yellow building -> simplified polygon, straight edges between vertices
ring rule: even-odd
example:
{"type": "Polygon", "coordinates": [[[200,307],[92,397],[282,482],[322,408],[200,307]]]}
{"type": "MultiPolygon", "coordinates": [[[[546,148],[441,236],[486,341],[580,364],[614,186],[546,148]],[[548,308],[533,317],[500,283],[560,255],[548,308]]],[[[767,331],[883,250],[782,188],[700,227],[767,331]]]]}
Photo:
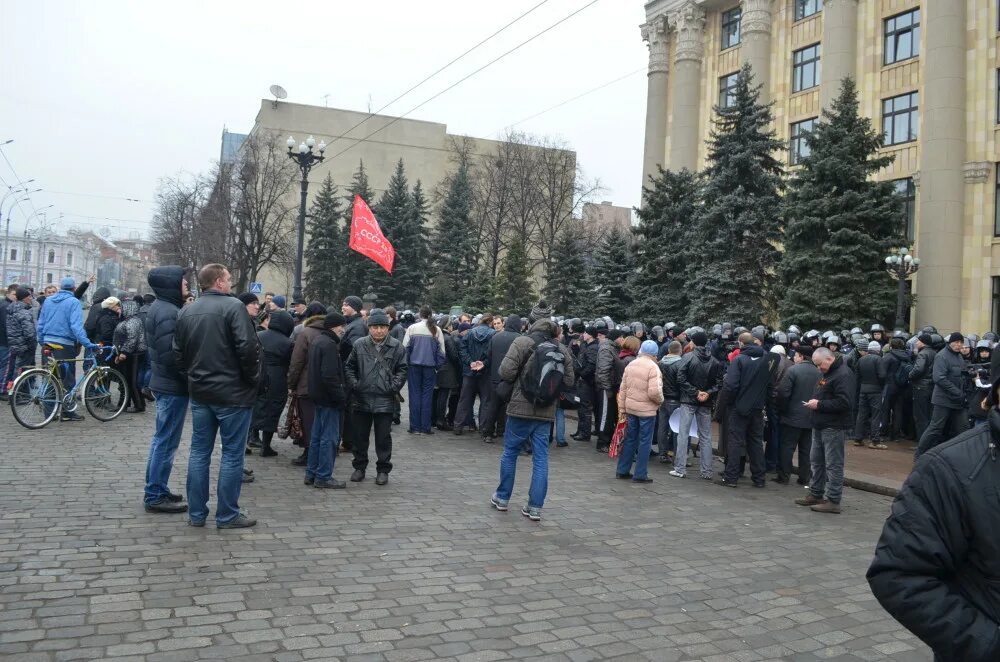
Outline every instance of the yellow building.
{"type": "Polygon", "coordinates": [[[645,4],[647,21],[640,28],[650,52],[643,181],[660,164],[669,169],[702,169],[715,104],[724,104],[741,64],[750,63],[767,100],[772,100],[777,134],[789,143],[788,162],[791,167],[805,146],[801,136],[835,97],[844,76],[853,76],[859,84],[861,111],[886,133],[884,152],[895,156],[895,162],[878,176],[893,181],[906,200],[903,223],[922,264],[912,283],[917,302],[910,326],[917,328],[927,324],[979,333],[1000,327],[1000,183],[995,165],[1000,159],[1000,77],[998,0],[701,0],[654,0],[645,4]]]}

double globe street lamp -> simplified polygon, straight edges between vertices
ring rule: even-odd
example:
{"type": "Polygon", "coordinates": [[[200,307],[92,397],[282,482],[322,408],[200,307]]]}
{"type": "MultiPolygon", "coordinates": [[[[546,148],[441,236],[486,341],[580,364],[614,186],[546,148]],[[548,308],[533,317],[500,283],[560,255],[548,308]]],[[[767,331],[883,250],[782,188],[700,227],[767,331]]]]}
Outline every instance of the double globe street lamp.
{"type": "Polygon", "coordinates": [[[297,238],[297,247],[293,291],[293,301],[302,300],[302,277],[304,253],[304,243],[306,208],[308,189],[308,174],[314,165],[324,160],[324,153],[327,146],[323,140],[317,145],[314,137],[310,135],[304,142],[300,143],[296,150],[296,142],[293,137],[289,137],[286,142],[289,157],[298,165],[301,173],[301,191],[297,238]]]}
{"type": "Polygon", "coordinates": [[[906,279],[911,275],[917,272],[920,264],[920,260],[911,255],[908,249],[904,247],[899,249],[897,253],[885,257],[885,263],[887,272],[898,281],[897,302],[895,326],[895,330],[904,330],[905,323],[903,315],[906,293],[906,279]]]}

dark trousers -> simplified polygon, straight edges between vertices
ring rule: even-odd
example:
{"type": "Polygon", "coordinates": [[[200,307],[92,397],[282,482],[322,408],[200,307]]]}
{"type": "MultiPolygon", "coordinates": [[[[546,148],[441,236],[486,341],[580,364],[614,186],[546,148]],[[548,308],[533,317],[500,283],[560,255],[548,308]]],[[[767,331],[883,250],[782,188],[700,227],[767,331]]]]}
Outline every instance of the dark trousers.
{"type": "Polygon", "coordinates": [[[489,400],[491,382],[488,374],[478,374],[464,377],[456,417],[456,426],[473,426],[473,407],[475,398],[478,394],[480,400],[479,417],[481,425],[489,400]]]}
{"type": "Polygon", "coordinates": [[[59,349],[51,349],[51,356],[52,360],[63,360],[68,362],[64,363],[59,366],[61,376],[64,388],[66,392],[70,391],[76,384],[76,363],[72,361],[77,357],[78,351],[75,345],[67,345],[59,349]]]}
{"type": "Polygon", "coordinates": [[[460,395],[460,388],[450,389],[450,391],[447,402],[447,416],[446,420],[449,425],[454,426],[457,414],[460,395]]]}
{"type": "Polygon", "coordinates": [[[811,477],[810,450],[811,450],[812,430],[794,427],[787,425],[782,425],[780,429],[781,433],[781,443],[780,462],[778,472],[779,478],[788,480],[792,472],[792,461],[794,453],[798,449],[798,484],[803,485],[808,485],[811,477]]]}
{"type": "Polygon", "coordinates": [[[767,411],[767,421],[765,425],[764,437],[765,441],[765,465],[768,472],[776,471],[780,462],[780,415],[775,407],[768,406],[767,411]]]}
{"type": "Polygon", "coordinates": [[[618,422],[617,395],[614,391],[597,390],[597,401],[595,411],[597,418],[595,425],[597,431],[598,437],[596,444],[598,448],[609,446],[618,422]]]}
{"type": "Polygon", "coordinates": [[[391,458],[392,444],[391,434],[393,413],[375,413],[355,411],[354,416],[355,425],[353,468],[364,472],[369,464],[368,454],[372,429],[374,426],[375,448],[377,458],[376,467],[378,473],[390,473],[392,468],[391,458]]]}
{"type": "Polygon", "coordinates": [[[315,406],[311,399],[307,396],[299,395],[297,400],[302,423],[303,433],[303,439],[300,445],[306,451],[309,447],[315,415],[315,406]]]}
{"type": "Polygon", "coordinates": [[[580,403],[577,411],[578,421],[576,436],[582,437],[584,441],[589,441],[593,428],[594,406],[594,389],[593,385],[585,381],[581,380],[577,382],[577,393],[580,398],[580,403]]]}
{"type": "Polygon", "coordinates": [[[144,353],[127,355],[126,359],[118,366],[126,381],[128,396],[127,406],[132,407],[139,411],[145,411],[145,400],[141,393],[141,384],[139,380],[139,371],[144,359],[144,353]]]}
{"type": "Polygon", "coordinates": [[[753,411],[745,416],[740,414],[733,409],[729,418],[729,440],[724,477],[728,482],[736,482],[742,472],[741,465],[741,460],[744,454],[748,455],[752,481],[756,484],[763,484],[766,480],[766,476],[763,445],[763,435],[764,423],[762,410],[753,411]]]}
{"type": "Polygon", "coordinates": [[[449,403],[453,389],[438,388],[434,390],[433,418],[434,424],[439,426],[448,425],[448,418],[447,413],[449,403]]]}
{"type": "Polygon", "coordinates": [[[410,365],[407,376],[409,404],[409,426],[411,431],[431,433],[434,386],[436,382],[436,369],[432,366],[410,365]]]}
{"type": "Polygon", "coordinates": [[[935,404],[930,422],[920,440],[914,456],[918,458],[926,451],[953,438],[968,428],[968,415],[966,409],[953,409],[935,404]]]}
{"type": "Polygon", "coordinates": [[[854,433],[854,439],[861,440],[867,438],[876,443],[881,440],[882,424],[882,392],[869,393],[863,392],[859,394],[856,423],[854,433]]]}
{"type": "Polygon", "coordinates": [[[920,441],[929,424],[932,410],[931,399],[932,391],[932,387],[917,386],[912,388],[912,393],[913,413],[915,429],[915,438],[920,441]]]}
{"type": "Polygon", "coordinates": [[[506,420],[507,403],[498,398],[492,396],[495,391],[497,383],[491,381],[491,397],[489,397],[485,406],[481,405],[480,414],[480,433],[484,436],[499,437],[503,437],[506,420]]]}
{"type": "Polygon", "coordinates": [[[677,439],[677,434],[673,432],[669,424],[669,420],[674,411],[680,407],[679,402],[667,400],[661,405],[658,412],[657,435],[657,439],[658,450],[661,457],[666,457],[667,452],[672,452],[676,449],[677,439]]]}
{"type": "Polygon", "coordinates": [[[904,406],[909,397],[906,391],[893,386],[884,388],[881,412],[881,427],[880,436],[885,439],[901,439],[905,433],[905,415],[904,406]]]}

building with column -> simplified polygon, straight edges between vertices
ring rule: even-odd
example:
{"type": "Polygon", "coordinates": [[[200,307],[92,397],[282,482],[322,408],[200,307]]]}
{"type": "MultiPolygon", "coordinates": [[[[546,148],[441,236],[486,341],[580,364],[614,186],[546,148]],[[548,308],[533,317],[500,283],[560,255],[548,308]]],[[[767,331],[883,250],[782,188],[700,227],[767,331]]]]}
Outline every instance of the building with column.
{"type": "Polygon", "coordinates": [[[58,285],[63,277],[72,276],[78,284],[97,273],[100,257],[98,241],[91,236],[72,232],[62,235],[46,231],[35,230],[21,235],[12,235],[3,242],[3,252],[0,256],[0,281],[5,285],[14,283],[32,287],[39,293],[47,285],[58,285]]]}
{"type": "Polygon", "coordinates": [[[750,62],[764,97],[774,103],[775,131],[788,142],[787,163],[791,170],[807,148],[803,137],[836,95],[842,78],[852,75],[858,83],[861,109],[885,135],[884,153],[896,158],[878,177],[893,182],[905,205],[899,222],[922,266],[911,283],[916,299],[910,327],[927,325],[979,333],[1000,327],[1000,182],[996,165],[1000,160],[1000,60],[1000,2],[994,0],[699,0],[653,0],[645,3],[646,20],[640,31],[649,48],[649,63],[643,182],[661,165],[669,170],[704,168],[715,105],[728,103],[738,69],[750,62]]]}

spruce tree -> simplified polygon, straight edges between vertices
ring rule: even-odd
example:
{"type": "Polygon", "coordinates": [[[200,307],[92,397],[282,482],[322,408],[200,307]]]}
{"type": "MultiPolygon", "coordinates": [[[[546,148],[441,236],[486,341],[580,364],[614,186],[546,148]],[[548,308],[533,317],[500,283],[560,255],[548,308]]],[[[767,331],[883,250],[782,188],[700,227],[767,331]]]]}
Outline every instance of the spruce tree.
{"type": "Polygon", "coordinates": [[[492,275],[487,268],[483,267],[474,276],[467,294],[465,305],[465,310],[478,312],[493,311],[496,301],[496,280],[492,275]]]}
{"type": "Polygon", "coordinates": [[[802,166],[790,183],[786,203],[785,252],[779,272],[784,288],[780,309],[783,322],[814,328],[848,328],[891,319],[895,308],[896,285],[884,272],[884,257],[891,249],[906,244],[905,228],[899,221],[899,202],[890,183],[871,180],[872,176],[892,163],[892,157],[877,154],[883,142],[883,135],[873,127],[869,118],[860,116],[856,85],[852,79],[844,78],[838,97],[805,139],[810,152],[801,159],[802,166]]]}
{"type": "Polygon", "coordinates": [[[543,294],[556,314],[579,316],[583,315],[585,288],[590,279],[580,240],[574,236],[572,227],[567,226],[557,235],[551,251],[553,256],[547,276],[543,294]]]}
{"type": "Polygon", "coordinates": [[[438,222],[432,233],[430,261],[430,271],[432,283],[429,295],[431,304],[438,310],[464,302],[468,293],[470,277],[468,270],[473,249],[473,234],[475,230],[472,218],[473,192],[467,160],[461,159],[457,170],[447,180],[447,190],[438,215],[438,222]]]}
{"type": "Polygon", "coordinates": [[[396,253],[396,267],[393,276],[399,299],[415,307],[424,301],[429,255],[427,236],[427,219],[429,215],[429,204],[424,194],[421,183],[419,179],[414,185],[410,198],[409,210],[397,232],[396,253]]]}
{"type": "Polygon", "coordinates": [[[495,285],[495,298],[497,311],[504,315],[516,314],[525,315],[529,312],[535,302],[531,276],[531,269],[525,244],[522,238],[516,237],[510,243],[502,259],[495,285]]]}
{"type": "Polygon", "coordinates": [[[598,245],[595,255],[595,261],[592,280],[597,286],[592,311],[597,315],[608,315],[616,322],[624,321],[633,304],[632,292],[633,272],[632,250],[629,235],[615,226],[611,231],[607,232],[598,245]]]}
{"type": "Polygon", "coordinates": [[[367,204],[372,205],[373,195],[362,160],[358,169],[354,175],[346,197],[347,204],[344,213],[344,222],[341,228],[341,243],[345,251],[345,257],[341,271],[341,283],[339,289],[344,297],[349,295],[362,296],[369,284],[373,284],[380,274],[385,275],[384,270],[368,258],[350,249],[349,247],[354,198],[358,194],[367,204]]]}
{"type": "Polygon", "coordinates": [[[392,275],[383,271],[371,282],[379,296],[379,300],[386,304],[404,299],[405,283],[413,277],[410,271],[413,267],[412,255],[408,252],[411,247],[406,245],[408,232],[407,228],[412,212],[412,201],[402,159],[400,158],[384,192],[373,209],[382,231],[395,250],[395,259],[392,275]]]}
{"type": "Polygon", "coordinates": [[[342,241],[341,225],[343,210],[336,186],[328,173],[313,201],[308,222],[308,241],[304,252],[307,268],[305,288],[305,297],[310,300],[318,300],[328,305],[339,303],[344,295],[340,289],[342,285],[341,276],[342,268],[348,247],[342,241]]]}
{"type": "Polygon", "coordinates": [[[644,206],[637,211],[640,222],[635,231],[637,238],[635,250],[636,270],[632,315],[636,319],[660,325],[669,319],[679,323],[686,317],[690,303],[687,290],[696,261],[691,240],[699,207],[699,177],[686,169],[676,172],[660,169],[658,174],[643,191],[644,206]]]}
{"type": "Polygon", "coordinates": [[[754,85],[751,67],[745,64],[738,74],[733,104],[725,108],[716,105],[717,118],[708,143],[708,164],[705,172],[704,203],[699,213],[690,248],[697,261],[689,282],[688,322],[704,325],[726,321],[752,326],[776,316],[775,273],[780,255],[778,247],[781,240],[781,192],[783,188],[783,166],[775,156],[785,148],[773,131],[771,107],[759,102],[760,87],[754,85]]]}

